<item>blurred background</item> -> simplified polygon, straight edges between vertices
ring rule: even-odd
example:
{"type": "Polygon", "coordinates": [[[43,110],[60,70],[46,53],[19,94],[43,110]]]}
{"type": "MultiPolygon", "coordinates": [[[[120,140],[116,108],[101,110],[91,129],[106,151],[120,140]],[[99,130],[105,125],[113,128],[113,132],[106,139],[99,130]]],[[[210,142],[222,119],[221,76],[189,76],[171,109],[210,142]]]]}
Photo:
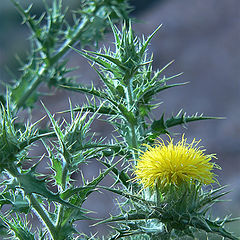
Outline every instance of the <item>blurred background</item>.
{"type": "MultiPolygon", "coordinates": [[[[186,130],[182,127],[174,130],[178,133],[184,133],[190,139],[195,138],[202,139],[202,143],[206,148],[208,153],[216,153],[218,158],[217,162],[224,170],[216,172],[219,176],[218,180],[223,185],[229,185],[228,189],[233,190],[226,198],[232,202],[219,203],[215,215],[233,214],[233,216],[240,216],[240,79],[240,0],[234,0],[160,0],[156,1],[144,0],[131,0],[131,4],[134,9],[131,16],[135,18],[133,25],[137,35],[149,35],[158,25],[164,24],[152,41],[148,51],[154,53],[154,69],[161,68],[173,59],[175,61],[164,74],[169,75],[184,72],[182,76],[172,81],[183,82],[189,82],[189,84],[163,92],[158,97],[163,103],[155,113],[156,120],[161,117],[160,113],[165,112],[167,116],[175,115],[181,108],[190,115],[198,112],[208,116],[225,117],[225,120],[209,120],[188,124],[186,130]]],[[[8,70],[17,75],[19,66],[15,56],[18,55],[24,59],[29,46],[29,32],[26,26],[21,24],[21,18],[10,1],[6,0],[0,2],[0,83],[12,80],[8,70]]],[[[51,95],[42,98],[44,103],[52,113],[65,110],[69,107],[68,99],[70,97],[73,103],[81,105],[85,97],[76,93],[69,96],[69,92],[52,89],[48,91],[51,95]]],[[[77,81],[86,84],[93,83],[101,87],[101,83],[85,59],[72,51],[68,56],[70,66],[79,66],[77,81]]],[[[114,198],[109,193],[99,194],[97,202],[96,196],[90,197],[86,206],[93,210],[98,212],[101,217],[107,217],[109,209],[114,212],[114,198]]],[[[102,136],[112,136],[105,122],[98,121],[98,125],[92,128],[102,136]]],[[[104,233],[106,228],[98,227],[89,228],[88,223],[83,222],[79,228],[86,233],[90,231],[104,233]]],[[[98,166],[91,163],[83,169],[90,178],[98,172],[98,166]]],[[[26,5],[34,2],[34,11],[40,14],[43,10],[42,1],[19,1],[26,5]]],[[[45,114],[40,104],[38,110],[33,112],[33,120],[37,120],[45,114]]],[[[99,46],[100,47],[104,44],[111,45],[113,38],[110,32],[99,46]]],[[[73,7],[78,5],[78,0],[63,0],[64,4],[73,7]]],[[[231,226],[231,230],[240,232],[236,224],[231,226]]],[[[37,154],[41,154],[41,148],[37,154]]]]}

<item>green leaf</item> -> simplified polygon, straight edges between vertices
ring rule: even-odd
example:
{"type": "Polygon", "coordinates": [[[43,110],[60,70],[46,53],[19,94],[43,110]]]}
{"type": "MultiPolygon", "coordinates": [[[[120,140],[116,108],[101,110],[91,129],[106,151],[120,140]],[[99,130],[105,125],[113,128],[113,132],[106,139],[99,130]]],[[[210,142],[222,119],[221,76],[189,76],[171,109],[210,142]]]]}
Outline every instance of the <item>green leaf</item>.
{"type": "Polygon", "coordinates": [[[1,208],[6,204],[11,204],[12,206],[11,210],[12,212],[23,213],[28,213],[30,209],[30,204],[27,198],[23,195],[22,191],[13,191],[7,187],[1,194],[0,197],[0,204],[1,208]]]}
{"type": "Polygon", "coordinates": [[[48,110],[42,102],[42,104],[50,120],[53,127],[55,133],[58,139],[59,143],[61,147],[61,150],[64,151],[64,145],[63,140],[64,136],[60,128],[60,127],[57,122],[56,122],[54,118],[48,110]]]}
{"type": "Polygon", "coordinates": [[[56,181],[57,186],[58,185],[61,185],[62,183],[62,173],[63,169],[62,164],[59,160],[60,159],[52,158],[51,157],[52,163],[52,168],[55,172],[55,177],[54,177],[56,181]]]}
{"type": "Polygon", "coordinates": [[[107,87],[111,94],[114,99],[115,97],[115,95],[117,91],[116,90],[114,86],[107,77],[106,77],[98,70],[93,66],[92,67],[96,72],[100,78],[107,87]]]}
{"type": "Polygon", "coordinates": [[[77,193],[77,194],[81,196],[82,201],[84,201],[87,197],[97,186],[108,173],[113,170],[120,161],[122,161],[122,159],[116,162],[116,163],[111,166],[110,166],[103,172],[98,175],[98,177],[97,177],[87,184],[85,186],[77,188],[69,189],[68,189],[60,195],[63,199],[67,199],[71,197],[72,196],[77,193]]]}
{"type": "MultiPolygon", "coordinates": [[[[88,54],[90,53],[100,57],[107,60],[116,65],[124,71],[126,71],[129,69],[120,62],[122,61],[120,61],[116,58],[114,58],[106,54],[96,53],[98,52],[84,51],[88,53],[88,54]]],[[[109,69],[108,67],[107,69],[109,69]]]]}
{"type": "MultiPolygon", "coordinates": [[[[182,86],[188,83],[188,82],[183,83],[171,84],[168,85],[164,83],[163,85],[161,82],[159,82],[150,87],[145,89],[138,98],[138,102],[142,100],[143,102],[147,104],[148,103],[152,100],[153,96],[162,91],[167,89],[179,86],[182,86]]],[[[175,77],[180,75],[181,74],[174,76],[175,77]]]]}
{"type": "Polygon", "coordinates": [[[93,85],[91,89],[86,87],[78,86],[79,87],[74,86],[62,85],[59,86],[68,90],[79,92],[81,92],[87,94],[93,95],[100,98],[104,99],[109,100],[109,99],[108,95],[104,92],[94,88],[93,85]]]}
{"type": "MultiPolygon", "coordinates": [[[[89,105],[85,105],[80,107],[77,107],[73,108],[73,111],[76,112],[82,112],[80,111],[87,112],[92,112],[92,113],[96,112],[99,107],[98,113],[100,114],[109,115],[117,115],[117,112],[111,107],[105,106],[97,107],[99,106],[89,105]]],[[[60,113],[67,113],[71,111],[72,110],[67,110],[59,112],[60,113]]]]}
{"type": "Polygon", "coordinates": [[[131,214],[125,214],[123,215],[121,214],[117,216],[113,216],[107,219],[97,222],[95,225],[97,225],[105,223],[116,222],[127,221],[131,221],[135,220],[136,221],[150,219],[156,218],[156,216],[150,216],[148,217],[147,215],[138,213],[133,213],[131,214]]]}
{"type": "MultiPolygon", "coordinates": [[[[33,72],[33,71],[28,73],[28,76],[24,75],[22,77],[21,81],[19,81],[18,85],[13,87],[12,86],[11,94],[11,98],[13,102],[17,105],[19,105],[19,103],[21,100],[23,95],[27,93],[30,88],[31,84],[32,81],[33,83],[34,78],[31,76],[35,76],[37,75],[37,71],[33,72]]],[[[37,101],[39,94],[36,92],[30,94],[22,106],[26,108],[27,107],[33,107],[33,104],[37,101]]]]}
{"type": "MultiPolygon", "coordinates": [[[[112,166],[107,169],[103,172],[99,174],[99,176],[94,179],[90,182],[81,187],[74,188],[70,188],[61,194],[62,199],[66,200],[67,198],[71,204],[81,206],[83,203],[92,192],[95,191],[97,186],[101,181],[121,160],[119,160],[112,166]]],[[[76,209],[72,209],[68,208],[69,209],[64,209],[64,212],[61,223],[58,227],[59,236],[63,236],[66,237],[67,235],[66,233],[70,234],[69,233],[75,231],[72,227],[73,222],[80,220],[93,219],[91,218],[86,216],[82,213],[80,212],[76,209]]],[[[83,178],[83,182],[85,182],[84,180],[83,178]]]]}
{"type": "Polygon", "coordinates": [[[135,125],[137,124],[137,120],[133,112],[127,109],[124,105],[120,103],[120,104],[117,105],[117,106],[123,115],[129,123],[135,125]]]}
{"type": "Polygon", "coordinates": [[[171,127],[179,125],[188,123],[189,122],[199,121],[202,120],[221,119],[223,119],[224,118],[217,117],[213,117],[203,116],[203,114],[198,115],[198,113],[195,114],[190,116],[187,116],[185,112],[183,113],[182,114],[182,109],[176,116],[172,116],[172,117],[166,120],[164,120],[164,114],[162,114],[161,118],[158,120],[153,121],[152,125],[151,126],[152,132],[156,134],[168,133],[168,129],[171,127]]]}
{"type": "Polygon", "coordinates": [[[57,185],[64,187],[62,185],[63,181],[62,183],[62,177],[63,169],[62,162],[58,159],[60,158],[55,157],[53,153],[52,152],[52,151],[49,146],[48,146],[44,143],[46,149],[47,149],[49,156],[49,157],[51,160],[51,168],[54,172],[53,177],[57,185]]]}
{"type": "Polygon", "coordinates": [[[162,25],[163,24],[159,25],[157,29],[148,37],[146,41],[144,41],[139,53],[140,53],[141,56],[143,56],[146,50],[146,49],[154,35],[157,33],[162,26],[162,25]]]}
{"type": "Polygon", "coordinates": [[[206,193],[202,196],[199,202],[199,206],[196,206],[196,210],[198,209],[205,208],[209,205],[210,207],[213,203],[217,202],[217,200],[223,196],[224,196],[231,192],[232,191],[225,191],[221,192],[227,187],[225,186],[223,186],[216,189],[213,189],[206,193]]]}
{"type": "Polygon", "coordinates": [[[92,87],[92,89],[81,87],[75,87],[71,86],[61,85],[61,87],[66,88],[71,90],[85,93],[99,97],[108,101],[112,104],[119,109],[129,123],[135,124],[136,123],[136,119],[134,115],[131,111],[128,111],[126,107],[121,103],[118,103],[113,100],[114,99],[109,98],[109,97],[106,93],[99,90],[97,90],[92,87]]]}
{"type": "MultiPolygon", "coordinates": [[[[68,47],[72,48],[75,51],[83,56],[89,60],[90,60],[105,68],[107,70],[111,70],[112,68],[111,64],[105,61],[98,57],[92,56],[90,55],[88,51],[84,51],[84,52],[74,48],[70,46],[68,47]]],[[[91,52],[94,53],[95,55],[95,52],[91,52]]]]}
{"type": "Polygon", "coordinates": [[[15,198],[13,203],[12,201],[13,206],[12,211],[17,212],[19,212],[28,213],[30,209],[30,205],[28,200],[23,196],[20,194],[18,194],[15,198]]]}
{"type": "Polygon", "coordinates": [[[0,214],[0,218],[7,227],[10,232],[12,231],[14,236],[18,239],[21,240],[27,240],[25,239],[31,240],[35,240],[34,234],[32,233],[31,232],[27,225],[27,221],[21,217],[17,215],[11,218],[11,220],[8,219],[4,216],[0,214]]]}
{"type": "Polygon", "coordinates": [[[38,122],[34,124],[27,124],[21,129],[16,130],[14,122],[16,118],[12,113],[9,106],[9,102],[7,100],[7,109],[2,105],[0,108],[0,171],[9,167],[9,165],[16,163],[16,162],[21,163],[26,157],[26,150],[31,144],[37,138],[38,134],[37,130],[35,130],[35,126],[38,122]]]}
{"type": "Polygon", "coordinates": [[[27,195],[36,194],[40,195],[48,200],[49,202],[54,201],[59,203],[67,207],[74,208],[85,211],[77,206],[73,205],[70,203],[61,199],[59,194],[54,194],[47,189],[46,183],[44,179],[42,180],[40,180],[35,177],[32,168],[32,170],[25,174],[19,175],[18,178],[19,183],[19,187],[25,191],[23,192],[27,195]]]}
{"type": "Polygon", "coordinates": [[[159,120],[155,120],[152,124],[151,126],[152,132],[160,134],[163,133],[168,133],[166,129],[167,129],[167,127],[164,120],[164,112],[159,120]]]}
{"type": "Polygon", "coordinates": [[[179,114],[175,117],[173,116],[169,119],[167,119],[165,123],[166,123],[167,128],[172,127],[178,125],[185,124],[189,122],[191,122],[203,120],[212,120],[225,119],[221,117],[215,117],[203,116],[203,114],[198,115],[198,113],[195,114],[190,116],[186,116],[186,113],[182,113],[180,117],[179,114]]]}
{"type": "Polygon", "coordinates": [[[100,188],[107,190],[114,193],[122,196],[132,200],[139,201],[140,201],[147,205],[154,205],[154,202],[149,200],[144,199],[141,195],[139,195],[133,194],[125,190],[125,191],[123,190],[111,188],[103,186],[100,186],[100,188]]]}
{"type": "MultiPolygon", "coordinates": [[[[128,188],[130,183],[129,182],[130,178],[126,172],[124,171],[126,170],[121,170],[121,172],[118,168],[114,167],[112,170],[112,171],[115,175],[116,177],[115,179],[118,183],[118,181],[122,183],[126,188],[128,188]]],[[[102,164],[109,168],[111,167],[110,163],[108,163],[105,161],[100,161],[102,164]]]]}
{"type": "Polygon", "coordinates": [[[225,229],[224,228],[224,227],[219,224],[216,223],[216,222],[206,219],[202,219],[198,217],[197,217],[190,220],[189,225],[190,225],[196,228],[201,229],[207,232],[211,233],[215,233],[223,237],[230,238],[228,239],[235,240],[239,240],[239,238],[235,236],[231,233],[225,229]]]}

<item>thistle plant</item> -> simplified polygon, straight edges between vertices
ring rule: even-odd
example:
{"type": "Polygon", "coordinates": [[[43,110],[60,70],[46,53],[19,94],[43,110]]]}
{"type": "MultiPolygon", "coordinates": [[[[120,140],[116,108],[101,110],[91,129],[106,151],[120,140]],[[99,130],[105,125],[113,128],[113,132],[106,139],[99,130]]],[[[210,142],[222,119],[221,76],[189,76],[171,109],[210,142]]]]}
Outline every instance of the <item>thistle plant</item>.
{"type": "Polygon", "coordinates": [[[148,45],[160,26],[148,37],[138,38],[133,31],[131,22],[128,18],[129,6],[125,0],[114,0],[80,1],[79,8],[73,14],[73,24],[68,23],[61,1],[53,0],[51,6],[46,5],[46,13],[37,19],[31,15],[31,7],[24,9],[18,2],[12,1],[31,30],[31,50],[27,63],[22,66],[22,75],[12,84],[6,84],[6,94],[1,97],[2,101],[0,116],[0,147],[1,193],[0,199],[1,209],[0,219],[1,223],[1,236],[12,239],[51,239],[55,240],[76,239],[177,239],[197,238],[199,232],[218,235],[222,239],[240,239],[225,229],[225,224],[237,220],[226,217],[222,219],[212,217],[210,213],[214,204],[227,193],[218,181],[215,169],[221,168],[211,160],[216,159],[215,154],[206,154],[199,140],[187,141],[184,134],[177,144],[172,137],[172,127],[190,122],[217,118],[194,114],[188,115],[182,111],[167,119],[163,113],[155,119],[151,118],[153,109],[160,107],[156,96],[167,89],[184,85],[186,83],[170,83],[182,75],[165,76],[164,71],[172,62],[156,71],[152,69],[153,56],[148,50],[148,45]],[[48,103],[41,103],[51,127],[40,128],[39,122],[24,124],[19,116],[24,109],[32,110],[43,94],[38,91],[41,84],[76,92],[86,95],[88,101],[81,105],[72,106],[71,100],[69,108],[62,111],[70,114],[70,120],[58,120],[48,109],[48,103]],[[66,53],[73,50],[86,58],[92,65],[103,85],[100,89],[90,83],[86,86],[78,83],[67,74],[73,70],[67,67],[66,53]],[[90,194],[100,190],[106,190],[119,196],[114,215],[109,210],[110,218],[101,219],[89,209],[83,207],[90,194]],[[94,225],[111,223],[112,229],[107,236],[98,236],[94,232],[88,237],[76,224],[77,220],[85,221],[90,219],[95,220],[94,225]],[[91,161],[97,161],[103,166],[103,170],[87,182],[82,171],[82,182],[76,184],[72,174],[79,172],[81,165],[91,161]],[[115,50],[103,47],[99,50],[84,50],[85,45],[97,46],[107,27],[111,27],[115,41],[115,50]],[[91,125],[95,124],[94,119],[102,117],[115,131],[110,139],[104,136],[98,137],[91,130],[91,125]],[[36,161],[31,149],[42,144],[45,148],[45,154],[36,161]],[[43,174],[36,170],[42,161],[49,161],[50,172],[43,174]],[[100,183],[108,174],[115,180],[111,186],[100,183]],[[32,214],[37,215],[40,224],[34,227],[30,221],[32,214]],[[122,22],[122,28],[117,28],[114,24],[115,20],[122,22]],[[168,135],[168,141],[162,140],[163,135],[168,135]]]}

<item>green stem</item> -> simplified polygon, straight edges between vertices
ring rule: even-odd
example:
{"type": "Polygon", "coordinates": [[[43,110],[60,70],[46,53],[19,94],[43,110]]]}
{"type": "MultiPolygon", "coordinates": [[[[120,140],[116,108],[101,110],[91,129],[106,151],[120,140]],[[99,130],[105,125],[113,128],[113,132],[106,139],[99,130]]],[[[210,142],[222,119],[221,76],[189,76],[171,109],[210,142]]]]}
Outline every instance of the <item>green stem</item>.
{"type": "MultiPolygon", "coordinates": [[[[62,179],[61,183],[63,191],[67,188],[67,182],[68,170],[69,162],[68,157],[69,159],[69,153],[67,152],[64,153],[62,157],[63,157],[65,162],[64,162],[63,166],[62,175],[62,179]]],[[[64,212],[64,206],[62,205],[60,205],[58,211],[57,219],[56,224],[56,228],[57,230],[61,228],[62,220],[64,212]]],[[[59,232],[58,230],[57,232],[59,232]]]]}
{"type": "Polygon", "coordinates": [[[60,47],[57,53],[57,54],[49,59],[49,63],[48,65],[44,63],[43,64],[36,75],[36,76],[32,81],[31,85],[30,86],[23,94],[17,103],[17,108],[19,108],[23,106],[27,100],[38,87],[42,81],[42,77],[45,71],[47,71],[47,69],[55,64],[69,49],[69,45],[73,45],[79,38],[80,34],[81,35],[89,21],[85,19],[84,19],[82,23],[77,27],[73,34],[73,36],[71,39],[67,40],[63,43],[62,47],[60,47]]]}
{"type": "Polygon", "coordinates": [[[133,96],[132,91],[131,80],[128,81],[130,81],[128,86],[127,87],[127,93],[128,107],[130,110],[133,106],[133,96]]]}
{"type": "MultiPolygon", "coordinates": [[[[27,21],[28,25],[33,32],[37,32],[33,18],[29,17],[29,12],[25,11],[21,6],[19,3],[14,0],[11,0],[12,2],[18,10],[23,17],[23,18],[27,19],[27,21]]],[[[42,47],[42,40],[38,37],[40,36],[36,34],[35,37],[37,40],[39,44],[38,48],[42,47]]]]}
{"type": "MultiPolygon", "coordinates": [[[[56,228],[57,232],[60,232],[61,231],[63,216],[64,212],[64,208],[63,205],[60,205],[58,211],[57,220],[56,224],[56,228]]],[[[61,240],[60,238],[59,240],[61,240]]]]}
{"type": "Polygon", "coordinates": [[[30,200],[32,205],[41,219],[42,219],[44,223],[48,229],[51,235],[53,240],[57,240],[57,233],[56,229],[54,225],[50,219],[50,218],[47,214],[45,209],[41,206],[33,194],[30,195],[30,200]]]}
{"type": "Polygon", "coordinates": [[[52,57],[50,62],[56,63],[54,62],[58,61],[69,49],[69,46],[72,46],[77,41],[84,30],[84,29],[89,22],[89,20],[85,18],[86,19],[83,19],[82,23],[78,25],[78,26],[74,32],[72,38],[65,41],[62,45],[58,50],[56,55],[52,57]]]}
{"type": "Polygon", "coordinates": [[[67,182],[68,170],[68,166],[69,166],[68,162],[65,162],[64,167],[63,165],[62,176],[62,180],[61,185],[62,183],[63,192],[67,187],[67,182]]]}
{"type": "MultiPolygon", "coordinates": [[[[136,134],[136,125],[132,123],[129,122],[130,129],[131,133],[131,142],[133,158],[136,160],[138,157],[138,153],[136,151],[137,147],[138,149],[138,144],[136,134]]],[[[127,87],[127,94],[128,110],[133,108],[134,103],[133,98],[132,81],[133,80],[129,79],[129,83],[127,87]]]]}
{"type": "Polygon", "coordinates": [[[5,169],[14,177],[17,178],[20,174],[17,168],[14,164],[12,164],[10,165],[5,169]]]}
{"type": "Polygon", "coordinates": [[[16,104],[16,106],[18,109],[24,105],[27,100],[37,88],[40,84],[42,81],[42,76],[46,70],[47,68],[46,64],[43,64],[42,66],[36,75],[37,76],[33,78],[31,83],[27,90],[26,90],[16,104]]]}
{"type": "Polygon", "coordinates": [[[54,137],[56,136],[55,132],[47,132],[49,133],[40,134],[31,138],[30,140],[27,140],[20,143],[20,149],[23,149],[36,141],[37,141],[45,137],[52,138],[50,137],[54,137]]]}
{"type": "Polygon", "coordinates": [[[131,138],[132,143],[132,147],[134,149],[132,149],[134,161],[135,160],[138,158],[138,154],[136,150],[137,148],[138,150],[138,146],[136,134],[135,125],[131,124],[131,130],[132,140],[131,138]]]}

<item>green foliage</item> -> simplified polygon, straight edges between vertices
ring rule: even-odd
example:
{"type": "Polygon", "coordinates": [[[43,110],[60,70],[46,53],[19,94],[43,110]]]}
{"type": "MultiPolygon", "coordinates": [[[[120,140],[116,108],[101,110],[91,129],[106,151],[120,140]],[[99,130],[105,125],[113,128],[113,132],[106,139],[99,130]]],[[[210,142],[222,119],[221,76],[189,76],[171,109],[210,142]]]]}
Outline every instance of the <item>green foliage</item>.
{"type": "Polygon", "coordinates": [[[178,114],[176,116],[172,116],[172,117],[166,120],[164,120],[164,112],[162,115],[160,119],[158,120],[153,121],[152,125],[151,126],[151,130],[152,136],[150,137],[155,137],[163,133],[169,133],[168,130],[171,127],[184,124],[186,125],[188,122],[192,122],[202,120],[219,119],[223,119],[221,118],[211,117],[207,117],[203,116],[203,114],[198,115],[198,113],[195,114],[191,116],[187,116],[187,115],[184,111],[183,114],[181,109],[178,114]]]}
{"type": "Polygon", "coordinates": [[[24,240],[28,239],[31,240],[35,240],[34,234],[30,232],[30,230],[28,226],[27,227],[27,223],[26,219],[22,219],[19,215],[16,214],[10,221],[6,218],[5,217],[0,215],[0,218],[9,230],[11,235],[11,238],[14,239],[24,240]]]}
{"type": "Polygon", "coordinates": [[[38,139],[38,134],[34,127],[36,123],[32,125],[28,124],[23,129],[16,129],[14,124],[15,118],[10,110],[9,104],[7,101],[7,110],[2,104],[0,111],[0,170],[1,172],[5,169],[15,164],[21,164],[21,161],[26,158],[26,154],[25,149],[38,139]]]}
{"type": "Polygon", "coordinates": [[[217,219],[212,220],[207,213],[210,207],[223,196],[229,192],[222,192],[223,187],[208,191],[203,191],[200,184],[188,186],[184,185],[177,189],[174,187],[170,188],[167,194],[162,195],[157,188],[153,195],[148,193],[147,190],[142,191],[141,194],[131,194],[127,191],[123,191],[118,189],[104,188],[128,199],[122,206],[122,213],[118,216],[114,216],[100,223],[113,222],[121,222],[120,227],[122,228],[116,227],[117,234],[111,239],[116,239],[127,236],[144,234],[151,239],[161,239],[167,237],[174,240],[176,237],[187,236],[194,238],[194,233],[198,230],[203,230],[211,233],[215,233],[227,238],[235,240],[239,239],[223,228],[225,223],[233,221],[227,217],[223,220],[217,219]],[[125,210],[124,205],[129,204],[131,209],[125,210]]]}
{"type": "Polygon", "coordinates": [[[23,64],[22,69],[22,75],[19,79],[15,79],[16,83],[12,86],[9,86],[11,90],[11,97],[13,102],[19,108],[33,107],[39,96],[43,94],[36,91],[42,82],[50,86],[57,86],[57,84],[66,84],[73,80],[66,75],[75,69],[69,69],[66,65],[67,61],[62,59],[63,55],[69,51],[69,45],[74,45],[80,41],[82,46],[96,44],[102,38],[104,33],[109,25],[108,16],[115,20],[123,18],[127,18],[127,14],[129,10],[129,6],[125,0],[116,0],[110,1],[106,0],[88,1],[81,0],[79,3],[79,9],[76,9],[72,16],[73,25],[66,18],[67,11],[63,8],[61,0],[56,0],[52,1],[52,7],[46,4],[46,12],[37,18],[31,14],[32,4],[25,10],[16,0],[11,0],[23,18],[23,22],[27,24],[31,32],[31,51],[27,64],[23,64]]]}
{"type": "Polygon", "coordinates": [[[67,10],[63,8],[62,0],[54,0],[50,7],[45,3],[46,12],[37,18],[31,14],[31,5],[26,10],[16,1],[12,0],[31,32],[31,49],[27,63],[22,63],[21,76],[15,79],[14,85],[9,84],[5,96],[1,97],[0,124],[0,171],[1,183],[0,204],[1,208],[0,221],[0,235],[13,239],[51,239],[55,240],[78,239],[166,239],[178,239],[195,238],[198,231],[215,234],[227,239],[239,239],[225,229],[225,224],[235,220],[227,217],[223,219],[213,219],[208,211],[226,193],[222,187],[206,189],[198,183],[177,187],[173,186],[163,193],[158,189],[142,189],[142,186],[132,180],[132,173],[145,143],[150,145],[162,134],[170,133],[172,127],[201,120],[218,119],[197,114],[189,115],[181,111],[175,116],[165,119],[165,113],[161,113],[160,118],[152,119],[152,110],[158,107],[160,103],[155,103],[162,91],[172,88],[185,85],[185,83],[170,83],[182,75],[165,76],[164,71],[172,62],[153,72],[153,55],[148,53],[148,45],[160,26],[148,37],[139,38],[135,35],[128,17],[129,7],[126,0],[113,0],[79,1],[79,8],[72,13],[72,22],[66,16],[67,10]],[[70,101],[70,108],[62,112],[70,114],[70,119],[58,120],[48,109],[48,103],[42,104],[51,126],[40,129],[38,120],[35,124],[24,124],[20,117],[24,110],[34,108],[42,94],[38,90],[41,84],[54,88],[58,87],[90,96],[85,103],[73,107],[70,101]],[[92,84],[86,86],[75,83],[69,73],[74,70],[67,67],[66,54],[71,48],[93,63],[93,67],[104,86],[99,89],[92,84]],[[119,196],[116,215],[106,219],[99,219],[97,215],[84,208],[83,204],[88,201],[89,195],[100,190],[108,191],[119,196]],[[75,224],[78,221],[95,220],[95,224],[112,223],[113,231],[107,236],[88,236],[80,232],[75,224]],[[102,116],[105,121],[116,130],[111,139],[100,137],[90,130],[94,120],[102,116]],[[89,51],[81,49],[87,45],[97,46],[110,24],[115,40],[115,50],[104,47],[98,51],[89,51]],[[90,162],[97,161],[102,167],[98,175],[87,180],[80,168],[90,162]],[[33,231],[28,221],[31,214],[37,215],[41,226],[39,230],[33,231]],[[41,143],[45,146],[45,154],[37,161],[30,148],[39,147],[41,143]],[[102,186],[102,181],[108,174],[114,180],[111,186],[102,186]],[[125,19],[121,31],[112,23],[121,19],[125,19]],[[43,162],[48,164],[48,171],[40,172],[39,168],[43,162]],[[81,182],[76,182],[73,176],[81,173],[81,182]],[[76,43],[80,43],[81,50],[75,49],[76,43]]]}
{"type": "MultiPolygon", "coordinates": [[[[168,84],[168,81],[180,76],[182,74],[177,74],[173,76],[167,77],[162,73],[172,62],[168,64],[161,69],[156,71],[152,71],[152,60],[153,56],[147,53],[147,47],[155,33],[158,31],[160,27],[155,30],[147,39],[141,39],[135,36],[131,27],[131,23],[125,22],[121,31],[112,25],[112,29],[115,37],[115,51],[104,48],[103,51],[97,52],[74,50],[79,53],[98,66],[98,68],[93,67],[104,84],[104,89],[97,89],[93,86],[89,87],[85,86],[67,85],[60,85],[66,89],[83,93],[93,96],[104,102],[101,107],[88,105],[84,108],[92,110],[99,108],[101,113],[106,115],[110,115],[109,122],[117,129],[130,151],[134,148],[139,148],[143,142],[151,142],[162,133],[168,133],[168,128],[189,122],[207,119],[213,119],[215,118],[195,115],[187,117],[185,113],[181,115],[181,111],[176,117],[164,120],[164,113],[160,120],[155,120],[150,124],[145,120],[149,117],[149,113],[159,104],[151,104],[155,96],[162,91],[170,88],[184,85],[185,83],[168,84]]],[[[73,110],[77,111],[78,107],[73,110]]]]}

